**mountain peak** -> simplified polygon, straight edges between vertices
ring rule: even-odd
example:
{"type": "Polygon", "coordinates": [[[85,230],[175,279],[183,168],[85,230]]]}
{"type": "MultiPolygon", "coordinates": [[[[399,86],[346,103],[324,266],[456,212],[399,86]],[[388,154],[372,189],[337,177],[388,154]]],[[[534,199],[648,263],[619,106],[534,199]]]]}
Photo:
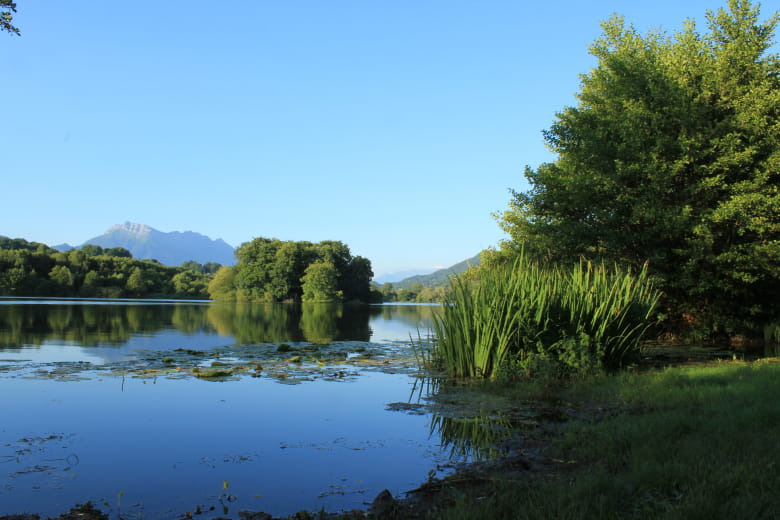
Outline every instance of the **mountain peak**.
{"type": "Polygon", "coordinates": [[[231,265],[235,264],[234,249],[221,239],[213,240],[206,236],[192,231],[178,232],[162,232],[144,224],[127,222],[110,227],[103,235],[88,240],[85,244],[99,245],[104,248],[123,247],[131,252],[134,258],[141,259],[155,259],[166,265],[180,265],[184,262],[192,260],[202,264],[209,262],[215,262],[224,265],[231,265]]]}
{"type": "Polygon", "coordinates": [[[148,225],[126,221],[124,224],[119,224],[112,226],[107,230],[106,235],[116,231],[125,232],[129,234],[140,236],[147,236],[155,230],[148,225]]]}

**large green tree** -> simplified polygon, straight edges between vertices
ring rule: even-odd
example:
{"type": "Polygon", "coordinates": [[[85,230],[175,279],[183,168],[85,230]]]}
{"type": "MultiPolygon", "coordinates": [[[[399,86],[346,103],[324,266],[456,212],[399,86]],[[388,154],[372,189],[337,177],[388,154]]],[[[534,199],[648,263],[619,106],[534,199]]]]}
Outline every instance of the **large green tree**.
{"type": "Polygon", "coordinates": [[[235,271],[232,267],[226,266],[221,266],[208,285],[208,293],[210,298],[217,300],[228,300],[226,301],[236,300],[235,275],[235,271]]]}
{"type": "Polygon", "coordinates": [[[558,159],[525,172],[531,189],[514,193],[509,209],[499,219],[511,238],[509,244],[554,261],[570,261],[581,256],[629,263],[637,267],[647,262],[664,288],[669,316],[713,332],[746,332],[780,316],[780,166],[780,59],[767,51],[772,47],[778,13],[761,22],[759,7],[746,0],[729,0],[726,7],[707,14],[707,32],[701,35],[691,20],[673,36],[657,31],[642,35],[616,15],[602,24],[603,34],[589,49],[599,62],[591,72],[583,76],[577,106],[563,108],[544,137],[558,159]]]}
{"type": "Polygon", "coordinates": [[[338,290],[338,272],[336,268],[331,262],[319,262],[313,263],[307,267],[302,280],[303,295],[301,299],[305,302],[314,302],[327,303],[340,302],[343,296],[342,292],[338,290]]]}

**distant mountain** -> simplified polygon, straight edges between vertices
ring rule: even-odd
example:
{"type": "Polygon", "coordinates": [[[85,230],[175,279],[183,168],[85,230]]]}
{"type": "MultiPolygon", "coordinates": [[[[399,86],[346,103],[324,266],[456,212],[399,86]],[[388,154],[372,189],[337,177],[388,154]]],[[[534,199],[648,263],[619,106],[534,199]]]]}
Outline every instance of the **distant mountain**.
{"type": "Polygon", "coordinates": [[[135,259],[155,259],[165,265],[177,266],[186,261],[192,260],[202,264],[208,262],[214,262],[224,265],[231,265],[235,264],[234,248],[221,239],[213,240],[206,236],[192,231],[175,232],[162,232],[143,224],[127,222],[121,225],[112,226],[104,234],[86,241],[83,245],[90,244],[97,245],[105,248],[122,247],[130,251],[135,259]]]}
{"type": "Polygon", "coordinates": [[[444,285],[449,282],[449,277],[454,274],[459,274],[467,270],[469,266],[477,266],[480,262],[480,254],[458,263],[448,268],[441,269],[427,275],[418,275],[407,278],[393,284],[394,289],[407,289],[418,282],[423,286],[435,286],[444,285]]]}

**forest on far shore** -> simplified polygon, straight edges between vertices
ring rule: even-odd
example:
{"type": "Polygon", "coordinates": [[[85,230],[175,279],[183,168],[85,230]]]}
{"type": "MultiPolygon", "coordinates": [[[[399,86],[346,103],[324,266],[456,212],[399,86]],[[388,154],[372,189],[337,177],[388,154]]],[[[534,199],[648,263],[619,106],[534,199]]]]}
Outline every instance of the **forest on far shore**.
{"type": "Polygon", "coordinates": [[[106,249],[95,245],[88,245],[65,252],[58,251],[44,244],[24,240],[0,237],[0,296],[13,296],[129,298],[208,298],[207,285],[213,274],[220,266],[215,263],[186,262],[179,266],[165,266],[154,260],[134,259],[129,251],[120,247],[106,249]]]}
{"type": "Polygon", "coordinates": [[[63,253],[42,243],[0,237],[0,296],[81,297],[112,298],[164,298],[211,299],[227,301],[298,302],[382,302],[383,294],[371,281],[373,274],[369,260],[359,256],[352,256],[348,246],[340,241],[323,241],[319,243],[283,241],[276,239],[256,238],[237,249],[238,265],[231,267],[212,262],[202,264],[190,260],[178,266],[166,266],[155,260],[134,259],[128,250],[121,247],[105,248],[90,244],[63,253]]]}

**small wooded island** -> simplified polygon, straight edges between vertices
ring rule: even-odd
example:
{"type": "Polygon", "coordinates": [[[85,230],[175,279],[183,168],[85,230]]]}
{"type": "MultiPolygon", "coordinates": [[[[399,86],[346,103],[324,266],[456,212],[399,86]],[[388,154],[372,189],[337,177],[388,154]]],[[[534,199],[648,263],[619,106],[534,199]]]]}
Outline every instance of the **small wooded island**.
{"type": "Polygon", "coordinates": [[[318,302],[373,301],[370,285],[373,274],[370,260],[359,256],[353,257],[348,246],[339,241],[323,241],[316,244],[304,241],[283,241],[276,239],[257,238],[243,244],[236,251],[237,265],[233,267],[222,266],[208,286],[209,297],[216,300],[277,302],[290,301],[318,302]]]}

